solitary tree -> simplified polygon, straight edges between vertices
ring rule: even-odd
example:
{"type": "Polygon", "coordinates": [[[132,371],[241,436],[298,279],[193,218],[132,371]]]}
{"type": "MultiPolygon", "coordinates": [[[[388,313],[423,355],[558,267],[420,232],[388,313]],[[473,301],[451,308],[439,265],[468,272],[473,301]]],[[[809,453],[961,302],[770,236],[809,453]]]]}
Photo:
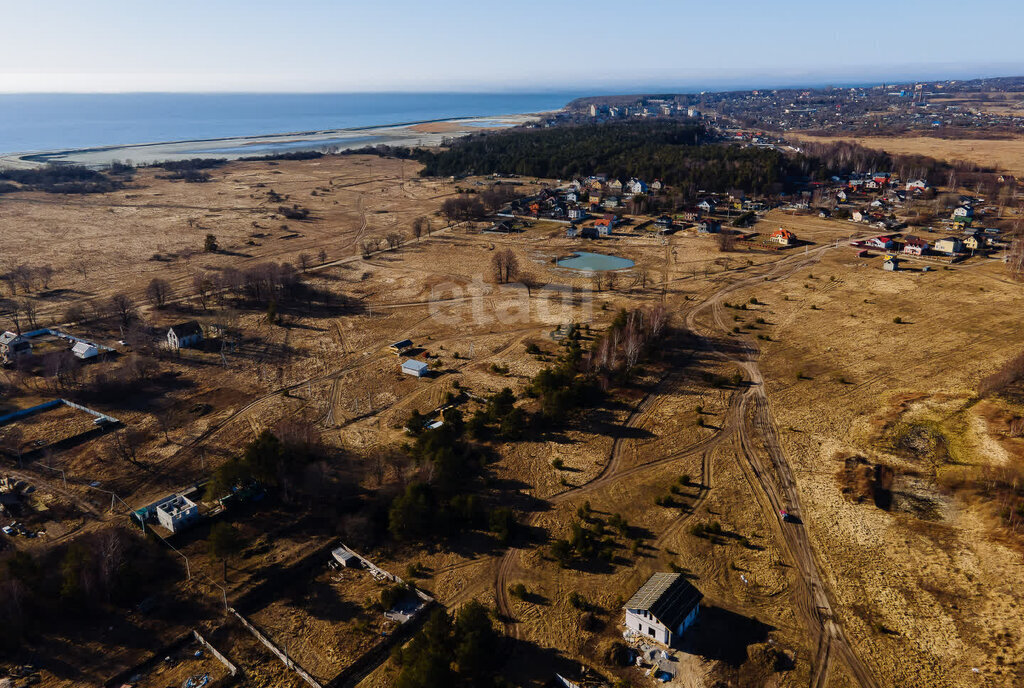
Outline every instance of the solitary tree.
{"type": "Polygon", "coordinates": [[[109,304],[112,312],[116,315],[119,320],[121,325],[127,327],[137,315],[135,301],[125,293],[119,293],[111,297],[109,304]]]}
{"type": "Polygon", "coordinates": [[[209,552],[211,556],[222,561],[224,580],[227,581],[227,560],[242,549],[242,534],[232,525],[223,521],[214,524],[211,528],[208,539],[209,552]]]}
{"type": "Polygon", "coordinates": [[[215,252],[219,250],[219,247],[216,236],[212,234],[207,234],[205,239],[204,246],[204,250],[207,252],[215,252]]]}
{"type": "Polygon", "coordinates": [[[146,295],[156,308],[160,309],[164,308],[171,294],[172,288],[170,284],[167,280],[158,277],[151,280],[146,289],[146,295]]]}

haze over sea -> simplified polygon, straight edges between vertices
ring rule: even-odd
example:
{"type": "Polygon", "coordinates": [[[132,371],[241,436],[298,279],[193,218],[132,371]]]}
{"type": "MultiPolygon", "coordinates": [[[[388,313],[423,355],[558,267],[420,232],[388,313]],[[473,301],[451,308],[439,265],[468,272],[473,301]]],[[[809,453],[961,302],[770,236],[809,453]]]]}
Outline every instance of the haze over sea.
{"type": "Polygon", "coordinates": [[[132,93],[128,94],[0,94],[0,154],[36,151],[53,151],[157,142],[182,141],[365,127],[477,116],[496,116],[557,110],[579,94],[561,93],[519,94],[439,93],[243,94],[132,93]]]}

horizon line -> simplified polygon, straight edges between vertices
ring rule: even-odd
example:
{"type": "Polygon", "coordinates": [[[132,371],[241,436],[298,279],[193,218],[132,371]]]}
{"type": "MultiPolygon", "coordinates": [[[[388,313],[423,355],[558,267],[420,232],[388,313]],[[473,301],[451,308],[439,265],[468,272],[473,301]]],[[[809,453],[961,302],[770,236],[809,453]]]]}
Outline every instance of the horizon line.
{"type": "Polygon", "coordinates": [[[996,76],[984,76],[929,78],[896,77],[892,80],[872,80],[860,81],[849,77],[831,80],[826,77],[811,77],[805,80],[783,80],[772,83],[766,80],[759,85],[740,77],[722,79],[716,84],[699,85],[695,84],[641,84],[631,87],[623,83],[624,90],[617,90],[612,84],[586,87],[565,85],[533,89],[442,88],[438,89],[363,89],[263,90],[241,89],[182,90],[170,89],[138,90],[106,90],[0,91],[0,96],[30,96],[197,95],[290,95],[294,96],[321,95],[550,95],[589,94],[581,97],[594,97],[598,95],[693,94],[761,90],[792,90],[804,88],[820,89],[831,88],[862,88],[913,83],[963,82],[1023,78],[1024,74],[1004,74],[996,76]]]}

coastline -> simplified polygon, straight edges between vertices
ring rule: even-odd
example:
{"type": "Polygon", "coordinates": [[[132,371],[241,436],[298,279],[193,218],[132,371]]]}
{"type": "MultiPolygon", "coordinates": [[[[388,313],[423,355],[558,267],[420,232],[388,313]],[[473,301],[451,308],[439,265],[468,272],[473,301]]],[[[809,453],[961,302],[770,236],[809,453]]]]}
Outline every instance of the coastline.
{"type": "Polygon", "coordinates": [[[141,143],[50,151],[31,151],[0,154],[0,168],[31,168],[53,163],[67,163],[99,168],[117,161],[143,164],[203,157],[234,159],[292,151],[321,150],[341,151],[375,145],[436,147],[442,145],[444,140],[483,131],[514,127],[540,119],[549,111],[493,116],[474,116],[425,120],[392,124],[271,134],[141,143]]]}

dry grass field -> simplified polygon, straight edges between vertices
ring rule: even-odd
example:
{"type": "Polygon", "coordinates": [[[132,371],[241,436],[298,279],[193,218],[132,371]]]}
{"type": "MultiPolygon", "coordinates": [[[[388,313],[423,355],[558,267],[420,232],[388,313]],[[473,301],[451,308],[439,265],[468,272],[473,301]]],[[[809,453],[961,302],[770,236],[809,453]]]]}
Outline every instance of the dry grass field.
{"type": "Polygon", "coordinates": [[[964,161],[1024,178],[1024,137],[996,139],[948,139],[919,136],[895,137],[875,136],[829,137],[795,134],[794,139],[827,143],[844,140],[852,141],[866,147],[880,149],[893,154],[908,154],[928,156],[939,160],[964,161]]]}
{"type": "MultiPolygon", "coordinates": [[[[495,445],[489,480],[504,487],[525,531],[508,549],[479,534],[425,548],[389,547],[366,553],[384,568],[402,575],[412,563],[423,567],[417,582],[450,609],[474,598],[494,607],[510,640],[508,673],[516,685],[541,685],[557,668],[583,661],[641,685],[654,684],[638,670],[611,666],[605,655],[621,635],[621,605],[652,571],[683,571],[706,596],[702,631],[686,641],[677,686],[960,686],[1021,684],[1024,616],[1019,594],[1024,575],[1020,546],[1000,525],[993,505],[969,487],[985,466],[1021,467],[1024,447],[1004,435],[1008,419],[1022,411],[1011,401],[975,398],[976,380],[1018,352],[1021,291],[992,259],[974,258],[947,270],[882,272],[881,258],[859,259],[847,242],[855,225],[773,211],[753,229],[763,235],[786,226],[809,244],[780,252],[748,245],[720,254],[714,240],[685,231],[666,237],[628,236],[592,243],[566,239],[558,225],[538,223],[517,235],[488,234],[463,226],[447,228],[436,212],[455,185],[417,178],[412,163],[356,156],[274,164],[246,162],[215,169],[210,183],[185,185],[140,172],[132,188],[103,196],[71,198],[15,193],[0,198],[0,253],[57,269],[49,289],[29,294],[46,322],[61,323],[69,305],[104,300],[123,291],[143,305],[145,285],[156,275],[171,281],[176,298],[168,308],[140,307],[155,328],[193,317],[243,332],[236,346],[154,356],[160,373],[126,398],[93,403],[137,434],[134,461],[119,455],[111,433],[46,457],[69,481],[30,465],[20,469],[42,492],[76,509],[79,532],[112,523],[107,488],[134,507],[199,480],[260,433],[286,419],[310,421],[348,464],[338,469],[369,493],[394,483],[401,470],[372,466],[374,450],[408,442],[403,426],[411,411],[432,412],[459,388],[480,397],[508,386],[517,392],[559,352],[548,333],[563,322],[587,322],[596,334],[622,309],[666,303],[680,331],[610,403],[580,413],[562,434],[495,445]],[[302,252],[314,257],[304,280],[335,297],[338,308],[293,308],[273,325],[263,312],[200,303],[192,292],[193,275],[272,261],[298,262],[302,252]],[[561,569],[545,545],[581,517],[608,530],[612,559],[561,569]],[[591,277],[555,266],[554,259],[577,249],[610,252],[637,262],[598,292],[591,277]],[[434,234],[364,259],[358,247],[363,238],[409,228],[421,214],[431,217],[434,234]],[[542,288],[497,287],[491,277],[491,257],[507,247],[542,288]],[[436,374],[422,380],[402,375],[388,343],[411,338],[436,374]],[[865,465],[891,477],[891,501],[883,508],[864,491],[865,465]],[[307,221],[286,221],[276,208],[295,203],[311,209],[307,221]],[[201,252],[205,235],[216,234],[221,252],[201,252]],[[780,656],[794,659],[792,669],[776,671],[780,656]],[[269,189],[289,198],[271,203],[269,189]],[[611,528],[614,513],[629,525],[611,528]],[[508,593],[522,582],[526,596],[508,593]],[[798,518],[780,520],[780,507],[798,518]]],[[[195,579],[179,589],[207,611],[203,624],[221,626],[219,584],[232,598],[342,533],[342,524],[294,521],[273,501],[237,524],[249,545],[229,561],[227,582],[198,529],[177,543],[194,567],[195,579]]],[[[307,667],[325,679],[351,662],[361,640],[348,630],[370,591],[350,590],[324,573],[255,613],[276,639],[299,638],[307,667]]],[[[249,686],[299,685],[298,679],[230,623],[210,638],[247,672],[249,686]]],[[[22,407],[53,394],[46,381],[8,373],[6,406],[22,407]]],[[[133,357],[112,325],[81,325],[82,333],[117,347],[118,357],[88,364],[88,376],[122,365],[133,357]]],[[[129,663],[124,645],[99,638],[90,647],[107,666],[129,663]]],[[[396,669],[387,661],[361,685],[388,686],[396,669]]],[[[41,415],[25,442],[57,433],[41,415]]],[[[50,668],[45,685],[73,686],[76,680],[50,668]]]]}

